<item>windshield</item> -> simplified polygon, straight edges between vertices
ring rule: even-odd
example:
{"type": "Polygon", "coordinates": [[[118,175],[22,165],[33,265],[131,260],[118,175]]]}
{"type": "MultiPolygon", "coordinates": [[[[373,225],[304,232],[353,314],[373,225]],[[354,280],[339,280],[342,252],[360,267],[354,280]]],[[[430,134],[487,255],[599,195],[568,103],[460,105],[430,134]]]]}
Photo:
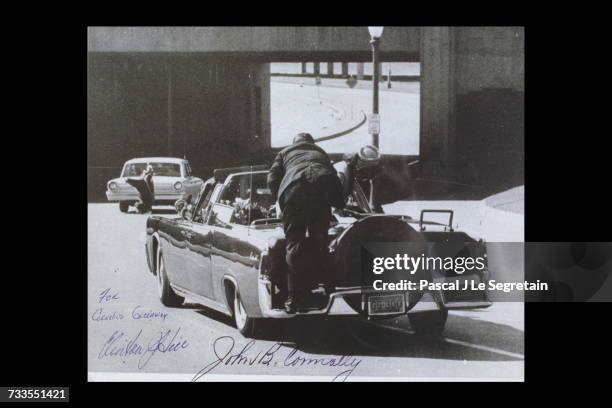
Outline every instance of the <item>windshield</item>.
{"type": "Polygon", "coordinates": [[[122,177],[136,177],[141,176],[144,170],[146,170],[147,165],[150,164],[153,168],[154,172],[154,176],[175,177],[181,177],[181,168],[180,164],[176,163],[165,163],[154,162],[150,163],[131,163],[126,165],[124,169],[122,177]]]}

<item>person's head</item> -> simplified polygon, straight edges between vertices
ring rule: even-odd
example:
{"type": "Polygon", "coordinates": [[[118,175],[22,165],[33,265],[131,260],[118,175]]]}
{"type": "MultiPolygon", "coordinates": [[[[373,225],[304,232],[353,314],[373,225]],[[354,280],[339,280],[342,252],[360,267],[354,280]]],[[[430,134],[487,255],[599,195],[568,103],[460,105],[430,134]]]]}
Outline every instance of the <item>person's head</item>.
{"type": "Polygon", "coordinates": [[[366,145],[360,149],[358,153],[358,157],[361,162],[368,163],[374,163],[380,161],[380,153],[378,149],[374,146],[370,145],[366,145]]]}
{"type": "Polygon", "coordinates": [[[311,134],[302,132],[296,135],[293,140],[293,144],[304,143],[310,143],[315,144],[314,139],[311,134]]]}
{"type": "Polygon", "coordinates": [[[154,173],[154,169],[153,169],[152,165],[148,164],[146,168],[145,173],[150,174],[150,173],[154,173]]]}
{"type": "Polygon", "coordinates": [[[358,153],[349,154],[345,154],[343,158],[349,165],[354,166],[355,169],[359,170],[370,167],[376,166],[380,160],[381,157],[378,149],[374,146],[370,145],[367,145],[359,149],[358,153]]]}

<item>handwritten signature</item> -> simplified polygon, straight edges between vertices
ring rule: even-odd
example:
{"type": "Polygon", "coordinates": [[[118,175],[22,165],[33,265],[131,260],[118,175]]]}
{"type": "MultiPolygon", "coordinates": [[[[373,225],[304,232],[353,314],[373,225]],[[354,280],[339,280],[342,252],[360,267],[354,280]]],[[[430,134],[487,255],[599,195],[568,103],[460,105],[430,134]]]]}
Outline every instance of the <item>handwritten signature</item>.
{"type": "MultiPolygon", "coordinates": [[[[133,320],[146,320],[150,321],[154,319],[158,319],[165,321],[168,315],[166,312],[144,308],[140,305],[136,305],[132,310],[130,315],[133,320]]],[[[103,321],[122,320],[125,318],[124,314],[118,311],[109,310],[101,305],[95,309],[91,316],[91,320],[99,322],[103,321]]],[[[118,292],[114,291],[109,287],[101,291],[97,296],[97,303],[102,304],[111,303],[120,299],[118,292]]]]}
{"type": "Polygon", "coordinates": [[[256,340],[250,340],[237,352],[232,353],[236,344],[234,338],[230,336],[222,336],[213,341],[213,351],[216,359],[209,363],[196,373],[192,379],[193,382],[197,381],[220,365],[231,366],[253,366],[257,365],[276,366],[282,361],[282,367],[339,367],[342,371],[335,376],[332,381],[345,381],[351,376],[362,360],[350,355],[343,355],[336,357],[308,357],[301,354],[299,350],[293,347],[289,348],[280,343],[275,343],[266,349],[255,351],[256,340]]]}
{"type": "MultiPolygon", "coordinates": [[[[150,321],[155,319],[159,319],[165,321],[168,315],[168,313],[161,311],[143,308],[141,305],[136,305],[132,310],[130,316],[134,320],[146,320],[150,321]]],[[[101,321],[122,320],[125,318],[123,313],[116,311],[110,311],[102,307],[98,307],[91,315],[91,320],[99,322],[101,321]]]]}
{"type": "Polygon", "coordinates": [[[119,297],[118,293],[114,292],[111,291],[111,288],[106,288],[98,294],[98,303],[112,302],[113,300],[117,300],[120,298],[119,297]]]}
{"type": "Polygon", "coordinates": [[[106,341],[98,354],[98,359],[102,359],[112,357],[120,357],[125,358],[138,357],[138,369],[143,369],[155,355],[173,353],[180,351],[190,346],[188,341],[180,336],[181,327],[175,330],[169,329],[163,330],[148,341],[141,339],[142,335],[142,328],[136,335],[132,337],[127,336],[125,332],[115,331],[106,341]]]}

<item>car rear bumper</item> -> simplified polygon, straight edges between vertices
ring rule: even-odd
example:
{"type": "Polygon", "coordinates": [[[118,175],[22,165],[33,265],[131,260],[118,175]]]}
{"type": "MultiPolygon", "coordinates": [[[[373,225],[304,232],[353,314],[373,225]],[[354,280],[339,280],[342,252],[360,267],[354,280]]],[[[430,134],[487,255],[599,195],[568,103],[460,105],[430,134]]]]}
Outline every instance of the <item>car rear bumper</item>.
{"type": "MultiPolygon", "coordinates": [[[[384,295],[388,293],[377,291],[369,287],[336,288],[336,291],[329,295],[329,299],[326,306],[322,308],[306,310],[293,314],[288,314],[283,309],[271,309],[271,298],[267,279],[260,276],[258,287],[260,308],[264,317],[269,318],[290,318],[301,315],[319,315],[352,316],[363,315],[348,304],[345,298],[350,297],[361,296],[361,309],[365,311],[366,307],[367,297],[371,295],[384,295]]],[[[445,302],[443,294],[439,291],[433,292],[425,292],[418,302],[408,310],[408,293],[404,292],[406,307],[404,313],[396,313],[396,315],[429,312],[443,309],[454,310],[484,308],[488,307],[492,305],[488,298],[471,301],[455,302],[445,302]]],[[[374,315],[370,317],[390,317],[374,315]]],[[[390,292],[393,294],[398,294],[403,292],[390,292]]]]}
{"type": "MultiPolygon", "coordinates": [[[[139,196],[138,193],[131,193],[115,192],[107,190],[106,193],[107,200],[110,202],[129,201],[134,202],[139,200],[139,196]]],[[[155,194],[155,202],[166,202],[172,204],[179,199],[183,198],[183,193],[178,193],[174,194],[155,194]]]]}

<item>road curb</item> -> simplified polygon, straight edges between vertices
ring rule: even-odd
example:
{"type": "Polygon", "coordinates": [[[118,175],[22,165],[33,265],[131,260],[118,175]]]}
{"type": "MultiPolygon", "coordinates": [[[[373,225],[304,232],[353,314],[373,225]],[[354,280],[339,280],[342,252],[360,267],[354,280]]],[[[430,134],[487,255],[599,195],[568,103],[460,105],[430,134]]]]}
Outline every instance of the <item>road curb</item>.
{"type": "Polygon", "coordinates": [[[479,206],[479,211],[483,224],[487,225],[487,229],[493,225],[497,228],[498,227],[503,229],[511,235],[516,234],[519,239],[518,235],[522,235],[524,241],[524,214],[509,211],[497,208],[491,205],[490,200],[491,196],[480,201],[479,206]]]}
{"type": "Polygon", "coordinates": [[[364,123],[368,120],[365,114],[362,110],[361,112],[362,117],[361,119],[357,124],[350,128],[339,132],[334,133],[330,135],[319,137],[314,139],[316,143],[317,142],[333,139],[338,137],[343,136],[354,131],[355,130],[364,125],[364,123]]]}
{"type": "MultiPolygon", "coordinates": [[[[352,132],[360,127],[364,125],[367,120],[366,114],[362,111],[361,113],[362,117],[360,121],[355,125],[350,128],[346,129],[345,130],[328,135],[314,138],[315,143],[329,140],[340,137],[352,132]]],[[[273,148],[281,150],[291,145],[285,145],[280,147],[273,148]]]]}

